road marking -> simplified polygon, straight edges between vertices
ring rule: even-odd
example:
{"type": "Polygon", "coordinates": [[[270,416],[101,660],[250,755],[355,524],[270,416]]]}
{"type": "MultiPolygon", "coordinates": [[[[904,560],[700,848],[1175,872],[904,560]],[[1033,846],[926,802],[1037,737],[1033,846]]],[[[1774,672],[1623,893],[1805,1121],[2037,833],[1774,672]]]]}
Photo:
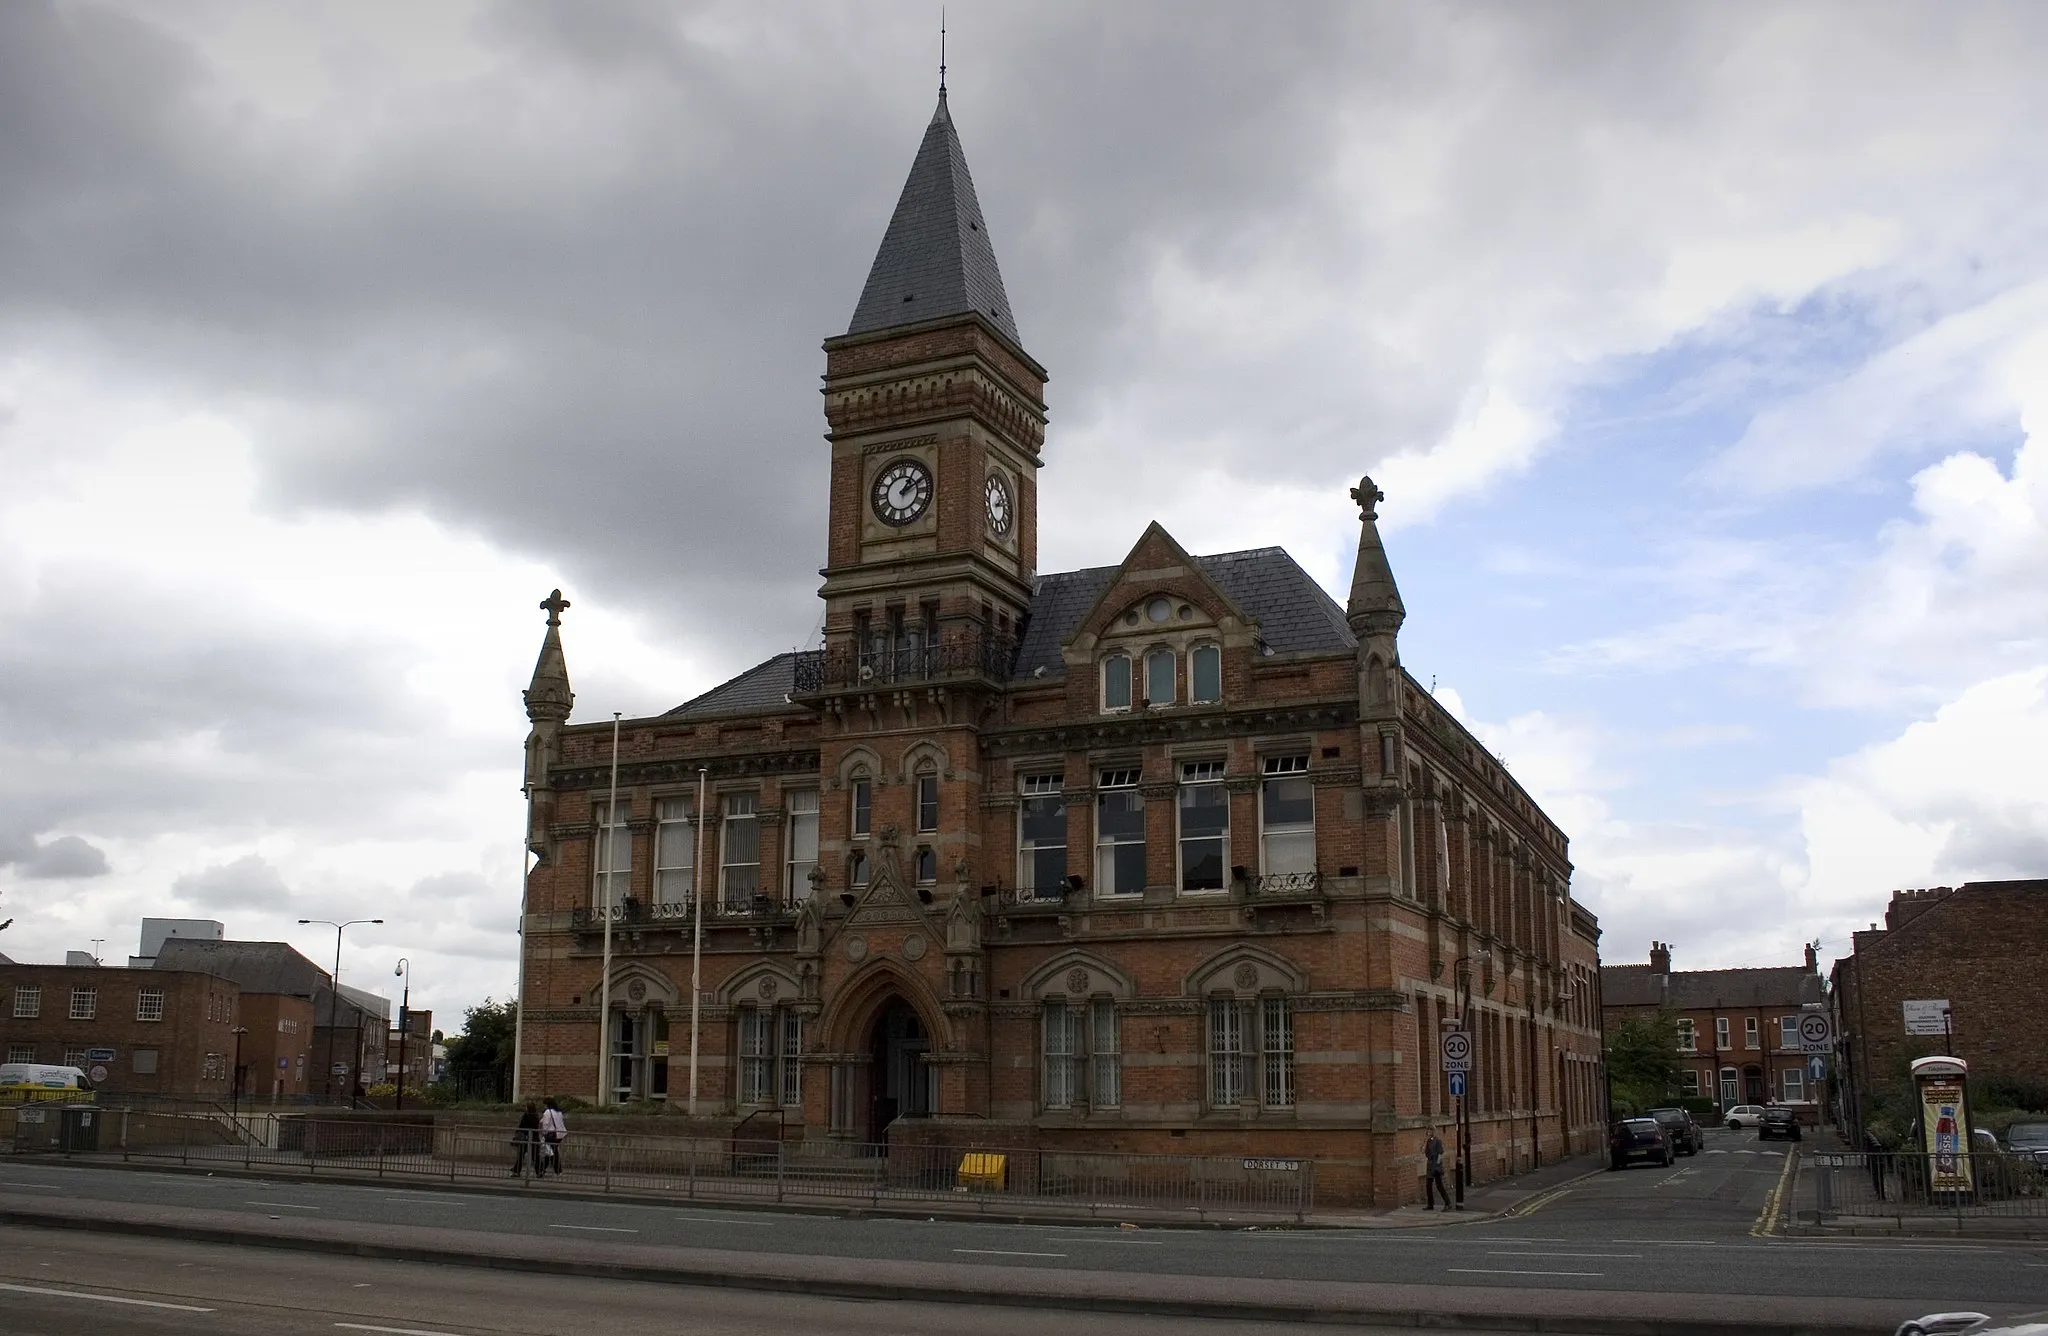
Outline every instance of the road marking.
{"type": "Polygon", "coordinates": [[[0,1180],[0,1186],[37,1189],[38,1190],[62,1190],[59,1185],[23,1181],[7,1180],[0,1180]]]}
{"type": "Polygon", "coordinates": [[[1632,1259],[1641,1258],[1642,1254],[1619,1254],[1564,1252],[1539,1252],[1529,1251],[1519,1252],[1493,1251],[1486,1255],[1497,1257],[1562,1258],[1595,1259],[1632,1259]]]}
{"type": "Polygon", "coordinates": [[[770,1219],[751,1218],[742,1216],[724,1216],[693,1214],[676,1214],[675,1219],[695,1222],[773,1227],[783,1222],[770,1219]]]}
{"type": "Polygon", "coordinates": [[[384,1200],[415,1204],[427,1204],[439,1206],[467,1206],[471,1204],[471,1199],[461,1199],[414,1197],[387,1195],[384,1200]]]}
{"type": "Polygon", "coordinates": [[[352,1323],[336,1322],[335,1327],[350,1330],[390,1334],[390,1336],[455,1336],[455,1334],[424,1329],[415,1329],[352,1323]]]}
{"type": "Polygon", "coordinates": [[[1473,1268],[1446,1268],[1449,1273],[1532,1276],[1590,1277],[1596,1278],[1605,1274],[1596,1272],[1532,1270],[1473,1268]]]}
{"type": "Polygon", "coordinates": [[[1049,1258],[1065,1258],[1067,1254],[1059,1253],[989,1249],[955,1248],[951,1251],[958,1254],[995,1255],[1049,1258]]]}
{"type": "Polygon", "coordinates": [[[209,1307],[154,1301],[52,1288],[6,1283],[0,1283],[0,1290],[19,1293],[41,1295],[161,1309],[199,1313],[217,1311],[209,1307]]]}
{"type": "Polygon", "coordinates": [[[271,1208],[291,1209],[316,1212],[321,1211],[321,1207],[269,1201],[245,1200],[245,1204],[256,1205],[271,1208]]]}
{"type": "Polygon", "coordinates": [[[630,1234],[637,1234],[639,1230],[630,1228],[593,1226],[568,1224],[549,1224],[550,1228],[591,1232],[610,1232],[630,1234]]]}
{"type": "Polygon", "coordinates": [[[1754,1237],[1771,1237],[1777,1234],[1780,1226],[1781,1210],[1798,1161],[1796,1156],[1785,1154],[1784,1166],[1750,1232],[1754,1237]]]}
{"type": "Polygon", "coordinates": [[[1130,1239],[1111,1236],[1076,1236],[1048,1235],[1047,1241],[1074,1243],[1099,1244],[1103,1243],[1128,1246],[1166,1246],[1165,1241],[1130,1239]]]}

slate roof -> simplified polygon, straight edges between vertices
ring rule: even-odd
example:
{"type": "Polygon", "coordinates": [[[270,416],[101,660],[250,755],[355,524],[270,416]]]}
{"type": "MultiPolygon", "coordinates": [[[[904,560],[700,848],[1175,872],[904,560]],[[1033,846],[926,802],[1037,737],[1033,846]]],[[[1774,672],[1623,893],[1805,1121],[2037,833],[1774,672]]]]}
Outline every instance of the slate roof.
{"type": "MultiPolygon", "coordinates": [[[[314,1003],[316,1024],[326,1025],[331,996],[328,972],[286,943],[170,938],[163,942],[152,968],[201,972],[232,981],[245,993],[284,994],[310,997],[314,1003]]],[[[341,989],[342,1011],[357,1010],[376,1016],[388,1014],[388,1000],[344,985],[341,989]]]]}
{"type": "MultiPolygon", "coordinates": [[[[1270,547],[1193,558],[1259,628],[1261,639],[1275,654],[1301,652],[1351,652],[1357,647],[1343,610],[1282,548],[1270,547]]],[[[1041,575],[1036,579],[1030,613],[1012,672],[1013,683],[1057,679],[1065,673],[1059,647],[1112,581],[1119,567],[1107,566],[1041,575]]],[[[665,718],[699,720],[785,709],[794,687],[796,653],[782,653],[663,714],[665,718]]]]}
{"type": "MultiPolygon", "coordinates": [[[[1272,547],[1195,557],[1196,564],[1259,626],[1260,639],[1275,653],[1326,651],[1347,653],[1358,647],[1342,608],[1282,548],[1272,547]]],[[[1041,667],[1047,679],[1064,675],[1060,646],[1113,580],[1119,567],[1106,566],[1044,575],[1036,579],[1030,616],[1013,673],[1013,681],[1029,681],[1041,667]]]]}
{"type": "Polygon", "coordinates": [[[1797,1007],[1805,1003],[1824,1001],[1824,983],[1818,973],[1799,966],[1674,972],[1661,976],[1646,964],[1601,966],[1602,1002],[1607,1007],[1662,1006],[1676,1011],[1765,1006],[1797,1007]]]}
{"type": "Polygon", "coordinates": [[[782,653],[667,712],[663,717],[683,719],[702,719],[744,714],[785,706],[794,686],[795,653],[782,653]]]}
{"type": "Polygon", "coordinates": [[[846,332],[861,334],[973,311],[986,317],[1008,338],[1022,347],[971,178],[942,90],[935,114],[926,132],[846,332]]]}

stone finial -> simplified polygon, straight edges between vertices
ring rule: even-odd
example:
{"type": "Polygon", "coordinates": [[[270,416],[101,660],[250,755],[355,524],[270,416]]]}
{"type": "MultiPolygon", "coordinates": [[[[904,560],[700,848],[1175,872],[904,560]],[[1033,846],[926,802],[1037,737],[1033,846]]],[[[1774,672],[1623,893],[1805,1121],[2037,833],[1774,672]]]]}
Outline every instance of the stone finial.
{"type": "Polygon", "coordinates": [[[560,613],[572,606],[571,602],[563,598],[561,589],[556,588],[537,606],[548,613],[547,626],[558,627],[561,623],[560,613]]]}
{"type": "Polygon", "coordinates": [[[1385,499],[1384,493],[1379,490],[1369,476],[1362,476],[1358,486],[1350,489],[1349,495],[1359,507],[1362,520],[1376,520],[1376,504],[1385,499]]]}

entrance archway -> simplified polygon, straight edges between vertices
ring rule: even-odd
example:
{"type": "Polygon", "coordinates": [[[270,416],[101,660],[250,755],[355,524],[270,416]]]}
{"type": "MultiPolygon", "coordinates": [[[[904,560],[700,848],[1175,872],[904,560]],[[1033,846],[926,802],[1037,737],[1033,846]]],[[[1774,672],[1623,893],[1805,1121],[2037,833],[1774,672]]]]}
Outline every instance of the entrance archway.
{"type": "Polygon", "coordinates": [[[879,1143],[885,1140],[887,1126],[899,1117],[929,1117],[937,1106],[937,1070],[926,1060],[933,1041],[916,1009],[900,995],[892,995],[877,1012],[866,1046],[871,1056],[868,1085],[871,1098],[863,1140],[879,1143]]]}

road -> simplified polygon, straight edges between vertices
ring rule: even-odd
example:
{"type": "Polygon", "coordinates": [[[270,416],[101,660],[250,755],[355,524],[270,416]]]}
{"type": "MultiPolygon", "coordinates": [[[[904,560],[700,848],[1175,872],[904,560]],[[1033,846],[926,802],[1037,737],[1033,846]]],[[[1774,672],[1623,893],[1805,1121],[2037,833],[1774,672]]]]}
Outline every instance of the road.
{"type": "Polygon", "coordinates": [[[1955,1306],[2048,1307],[2048,1243],[1759,1237],[1754,1231],[1785,1168],[1784,1148],[1757,1144],[1754,1134],[1714,1131],[1703,1154],[1662,1167],[1599,1174],[1540,1199],[1526,1216],[1423,1229],[1255,1230],[1128,1229],[824,1216],[680,1204],[662,1205],[569,1199],[538,1188],[515,1194],[162,1173],[0,1161],[0,1193],[22,1200],[36,1194],[229,1211],[263,1219],[316,1219],[770,1254],[1172,1275],[1698,1295],[1706,1313],[1719,1295],[1884,1299],[1955,1306]]]}
{"type": "MultiPolygon", "coordinates": [[[[1063,1311],[1056,1314],[971,1305],[859,1301],[615,1281],[549,1277],[123,1237],[0,1227],[0,1331],[13,1336],[482,1336],[591,1336],[788,1336],[792,1332],[830,1333],[834,1336],[994,1336],[1053,1327],[1066,1336],[1300,1336],[1298,1324],[1193,1320],[1063,1311]]],[[[1318,1326],[1317,1330],[1362,1333],[1372,1328],[1318,1326]]]]}

